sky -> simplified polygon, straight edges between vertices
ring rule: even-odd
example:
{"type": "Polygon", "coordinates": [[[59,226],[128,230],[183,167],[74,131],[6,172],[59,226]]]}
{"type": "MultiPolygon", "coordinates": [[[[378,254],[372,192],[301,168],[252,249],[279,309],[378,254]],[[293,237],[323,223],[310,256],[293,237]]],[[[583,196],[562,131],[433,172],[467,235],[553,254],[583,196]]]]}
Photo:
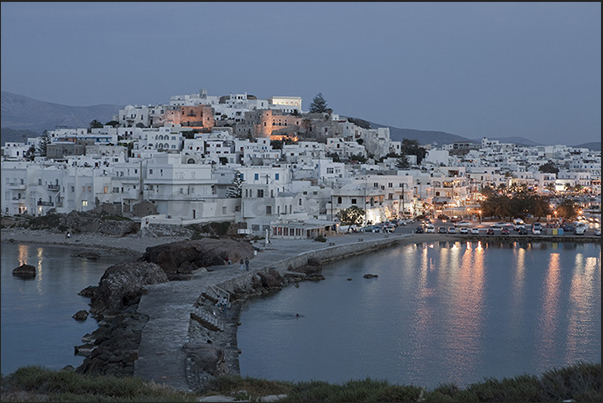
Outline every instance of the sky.
{"type": "Polygon", "coordinates": [[[509,137],[523,137],[541,144],[579,144],[601,140],[601,2],[568,3],[546,2],[524,3],[486,2],[434,3],[396,2],[211,2],[73,3],[1,2],[1,90],[43,101],[73,106],[168,104],[172,95],[194,94],[206,88],[208,95],[250,94],[264,100],[272,96],[300,96],[304,112],[320,92],[334,113],[394,127],[445,132],[473,139],[509,137]]]}

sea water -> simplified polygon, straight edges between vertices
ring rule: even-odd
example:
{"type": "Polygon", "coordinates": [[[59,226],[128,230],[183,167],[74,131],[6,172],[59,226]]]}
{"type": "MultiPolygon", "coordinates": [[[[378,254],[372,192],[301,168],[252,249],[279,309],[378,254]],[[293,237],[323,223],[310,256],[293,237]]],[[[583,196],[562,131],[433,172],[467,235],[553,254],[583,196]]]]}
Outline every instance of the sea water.
{"type": "Polygon", "coordinates": [[[89,310],[89,299],[78,295],[80,291],[91,285],[97,286],[105,270],[112,265],[132,258],[126,256],[110,255],[102,251],[96,251],[102,255],[97,261],[73,256],[85,250],[75,247],[69,247],[7,243],[2,242],[1,250],[1,373],[6,376],[21,367],[33,365],[46,367],[50,369],[60,369],[68,365],[76,367],[82,364],[84,357],[74,355],[74,346],[83,344],[82,336],[97,329],[98,323],[90,316],[83,322],[77,321],[71,317],[79,310],[89,310]],[[32,279],[25,279],[12,275],[12,270],[22,264],[28,264],[36,267],[36,276],[32,279]]]}
{"type": "Polygon", "coordinates": [[[433,389],[442,383],[453,383],[461,387],[492,377],[499,379],[527,374],[539,375],[546,371],[580,362],[601,362],[601,244],[575,243],[522,243],[434,242],[395,247],[325,265],[323,269],[325,280],[318,282],[301,282],[299,287],[289,286],[272,295],[248,301],[242,309],[237,337],[241,375],[275,380],[298,381],[320,380],[335,383],[342,383],[352,379],[380,379],[399,384],[412,384],[433,389]],[[377,274],[372,278],[364,278],[364,274],[377,274]]]}

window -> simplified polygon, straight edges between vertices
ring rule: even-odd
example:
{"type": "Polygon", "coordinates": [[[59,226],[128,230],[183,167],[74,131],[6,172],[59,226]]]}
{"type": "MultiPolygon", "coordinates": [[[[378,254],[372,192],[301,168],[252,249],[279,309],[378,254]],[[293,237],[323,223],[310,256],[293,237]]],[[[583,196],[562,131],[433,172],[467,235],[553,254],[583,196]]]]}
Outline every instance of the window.
{"type": "Polygon", "coordinates": [[[260,174],[256,173],[254,175],[254,180],[259,180],[259,175],[260,174]]]}
{"type": "Polygon", "coordinates": [[[87,207],[88,203],[87,200],[82,200],[82,205],[83,207],[87,207]]]}
{"type": "Polygon", "coordinates": [[[266,206],[266,215],[270,215],[272,214],[272,210],[271,206],[267,205],[269,206],[266,206]]]}
{"type": "Polygon", "coordinates": [[[342,204],[342,197],[338,197],[337,199],[337,203],[340,204],[342,204]]]}
{"type": "Polygon", "coordinates": [[[222,209],[222,214],[225,215],[226,215],[227,211],[227,207],[225,206],[223,206],[222,209]]]}
{"type": "Polygon", "coordinates": [[[259,198],[263,198],[264,196],[264,190],[262,189],[258,189],[257,192],[257,197],[259,198]]]}
{"type": "Polygon", "coordinates": [[[351,200],[351,204],[356,205],[357,203],[357,199],[353,198],[351,200]]]}
{"type": "Polygon", "coordinates": [[[279,180],[280,175],[278,174],[280,173],[275,173],[275,180],[279,180]]]}

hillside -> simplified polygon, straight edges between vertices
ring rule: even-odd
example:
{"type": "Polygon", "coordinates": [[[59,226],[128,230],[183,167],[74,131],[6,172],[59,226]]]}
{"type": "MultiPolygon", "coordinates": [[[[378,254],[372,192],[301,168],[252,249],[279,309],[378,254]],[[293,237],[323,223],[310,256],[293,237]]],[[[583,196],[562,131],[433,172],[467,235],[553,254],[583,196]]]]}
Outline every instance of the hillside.
{"type": "MultiPolygon", "coordinates": [[[[45,130],[54,130],[58,126],[73,128],[88,127],[90,122],[95,119],[103,123],[110,121],[125,106],[119,105],[69,106],[41,101],[2,90],[1,95],[1,143],[24,141],[24,138],[39,136],[45,130]]],[[[400,128],[366,121],[358,118],[350,118],[364,125],[369,125],[373,128],[389,127],[392,140],[400,142],[404,139],[417,140],[421,146],[435,143],[439,146],[456,142],[465,142],[480,143],[482,139],[471,139],[458,135],[440,131],[430,131],[400,128]]],[[[491,138],[496,140],[530,146],[542,145],[521,137],[506,137],[504,138],[491,138]]],[[[601,142],[591,142],[575,146],[601,151],[601,142]]]]}
{"type": "Polygon", "coordinates": [[[1,91],[1,139],[3,144],[7,141],[22,141],[23,130],[28,137],[33,137],[31,132],[40,134],[45,130],[54,130],[58,126],[65,126],[71,128],[88,127],[90,122],[95,119],[103,123],[110,121],[116,115],[123,106],[116,105],[70,106],[45,102],[8,92],[1,91]],[[13,129],[13,131],[5,131],[5,129],[13,129]]]}

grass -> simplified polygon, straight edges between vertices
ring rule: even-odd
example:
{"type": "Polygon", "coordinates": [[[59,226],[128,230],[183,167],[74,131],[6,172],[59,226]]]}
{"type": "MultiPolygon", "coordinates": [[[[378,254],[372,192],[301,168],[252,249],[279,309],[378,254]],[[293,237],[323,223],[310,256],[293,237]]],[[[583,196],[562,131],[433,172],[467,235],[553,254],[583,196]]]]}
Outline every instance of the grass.
{"type": "MultiPolygon", "coordinates": [[[[287,395],[279,401],[288,402],[499,402],[601,402],[601,364],[579,363],[574,365],[545,372],[542,376],[525,375],[499,380],[489,378],[461,389],[454,384],[441,384],[431,391],[419,386],[391,384],[387,381],[368,379],[350,381],[340,384],[332,384],[320,381],[295,382],[272,381],[240,376],[223,376],[212,381],[204,396],[215,395],[233,396],[238,400],[260,401],[261,397],[271,395],[287,395]]],[[[177,402],[198,401],[200,394],[180,392],[161,385],[145,382],[138,378],[81,375],[71,371],[54,371],[37,367],[23,367],[6,377],[2,376],[2,401],[71,401],[94,402],[98,401],[113,402],[177,402]]]]}

